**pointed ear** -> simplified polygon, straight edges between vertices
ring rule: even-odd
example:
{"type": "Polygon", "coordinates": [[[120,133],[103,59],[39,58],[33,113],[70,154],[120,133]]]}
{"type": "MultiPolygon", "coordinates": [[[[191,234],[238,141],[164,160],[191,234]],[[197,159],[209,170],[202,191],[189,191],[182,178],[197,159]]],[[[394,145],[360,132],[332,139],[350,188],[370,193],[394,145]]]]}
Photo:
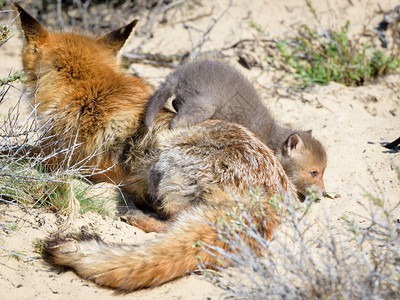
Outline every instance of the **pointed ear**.
{"type": "Polygon", "coordinates": [[[302,152],[305,148],[304,144],[299,134],[295,133],[291,134],[285,143],[285,147],[288,154],[288,156],[292,157],[297,155],[302,152]]]}
{"type": "Polygon", "coordinates": [[[30,15],[21,7],[17,4],[13,4],[13,8],[18,12],[22,30],[24,34],[25,39],[27,43],[41,40],[45,40],[48,36],[48,32],[43,25],[40,24],[35,18],[30,15]]]}
{"type": "Polygon", "coordinates": [[[97,41],[103,43],[106,47],[110,48],[115,56],[116,56],[127,40],[132,32],[132,31],[138,22],[138,20],[136,19],[127,25],[109,33],[97,39],[97,41]]]}
{"type": "Polygon", "coordinates": [[[310,129],[311,130],[307,130],[306,133],[310,133],[308,134],[312,135],[312,130],[310,129]]]}

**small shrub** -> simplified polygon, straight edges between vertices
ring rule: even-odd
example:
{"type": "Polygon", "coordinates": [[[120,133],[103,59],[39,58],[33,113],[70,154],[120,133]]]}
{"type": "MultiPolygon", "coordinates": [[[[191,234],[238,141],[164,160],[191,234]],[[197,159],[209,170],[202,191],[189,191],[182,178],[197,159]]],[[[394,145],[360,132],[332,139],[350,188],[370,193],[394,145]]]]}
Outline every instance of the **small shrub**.
{"type": "Polygon", "coordinates": [[[77,200],[79,204],[79,213],[83,214],[89,211],[94,211],[104,215],[108,214],[105,204],[106,200],[93,198],[89,193],[90,185],[80,181],[64,175],[62,170],[58,172],[49,173],[39,165],[35,167],[26,162],[15,162],[11,164],[2,160],[0,163],[0,199],[5,199],[16,202],[21,205],[31,205],[34,207],[46,207],[53,211],[68,215],[70,212],[71,201],[77,200]]]}
{"type": "Polygon", "coordinates": [[[201,247],[209,253],[213,253],[225,263],[229,263],[232,267],[225,269],[218,266],[213,267],[218,271],[209,271],[200,261],[199,266],[204,276],[216,286],[220,287],[236,299],[398,299],[400,295],[400,226],[394,210],[399,208],[400,203],[390,203],[386,194],[378,189],[376,194],[368,194],[364,200],[356,200],[359,206],[356,212],[350,213],[358,219],[344,214],[338,224],[332,225],[327,215],[321,223],[316,224],[308,218],[308,213],[312,204],[312,194],[301,204],[294,204],[289,201],[281,202],[286,210],[282,215],[282,224],[271,241],[266,240],[255,229],[257,225],[243,211],[239,213],[235,211],[227,214],[228,218],[214,225],[222,241],[228,244],[230,251],[212,248],[203,243],[201,247]],[[255,246],[251,248],[245,243],[244,239],[252,241],[255,246]],[[319,228],[318,232],[314,232],[315,224],[319,228]]]}
{"type": "Polygon", "coordinates": [[[253,20],[250,20],[248,23],[249,27],[254,29],[259,32],[263,31],[262,26],[253,20]]]}
{"type": "MultiPolygon", "coordinates": [[[[5,43],[8,38],[9,34],[11,30],[10,30],[9,26],[5,25],[0,25],[0,46],[4,43],[5,43]]],[[[1,4],[0,2],[0,6],[1,8],[1,4]]]]}
{"type": "Polygon", "coordinates": [[[7,77],[1,78],[0,79],[0,87],[7,84],[11,84],[15,82],[19,82],[24,83],[22,82],[26,81],[25,73],[22,71],[17,71],[7,77]]]}
{"type": "Polygon", "coordinates": [[[295,76],[299,78],[302,82],[301,86],[302,88],[315,84],[327,84],[331,81],[342,83],[349,86],[357,86],[367,84],[379,76],[393,70],[398,68],[400,61],[400,57],[394,55],[388,56],[374,46],[368,43],[361,43],[356,40],[351,40],[348,35],[349,31],[349,21],[338,32],[334,31],[324,35],[320,35],[306,25],[301,25],[299,32],[293,39],[277,39],[276,44],[278,51],[278,61],[282,63],[286,67],[289,72],[295,72],[295,76]]]}
{"type": "Polygon", "coordinates": [[[36,254],[37,253],[42,256],[44,253],[44,249],[46,245],[46,242],[45,241],[41,239],[38,239],[34,241],[33,244],[36,254]]]}
{"type": "Polygon", "coordinates": [[[110,213],[109,208],[108,210],[106,204],[109,199],[101,198],[91,195],[90,192],[91,186],[84,184],[75,184],[73,187],[74,194],[78,200],[80,204],[80,208],[79,213],[83,214],[89,211],[97,212],[102,215],[109,215],[110,213]]]}

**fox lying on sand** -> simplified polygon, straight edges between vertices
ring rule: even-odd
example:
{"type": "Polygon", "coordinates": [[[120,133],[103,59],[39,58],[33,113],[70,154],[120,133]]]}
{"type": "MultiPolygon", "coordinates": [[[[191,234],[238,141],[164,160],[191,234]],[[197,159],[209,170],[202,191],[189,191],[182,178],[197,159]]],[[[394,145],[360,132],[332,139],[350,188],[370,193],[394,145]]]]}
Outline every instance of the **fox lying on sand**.
{"type": "Polygon", "coordinates": [[[320,142],[313,138],[310,131],[293,130],[278,125],[268,110],[262,103],[252,84],[240,73],[233,67],[221,61],[215,60],[198,60],[179,67],[174,72],[170,74],[162,85],[152,96],[147,107],[145,123],[150,129],[157,114],[171,96],[175,97],[172,103],[177,113],[170,123],[172,129],[188,127],[209,119],[224,120],[241,124],[253,131],[260,139],[274,151],[288,175],[300,193],[305,194],[307,188],[315,184],[319,189],[320,194],[325,195],[323,176],[327,162],[326,153],[320,142]]]}
{"type": "Polygon", "coordinates": [[[240,206],[257,220],[258,229],[266,238],[270,237],[279,220],[277,211],[271,207],[269,199],[273,194],[281,193],[288,197],[296,198],[295,188],[288,179],[284,170],[273,152],[250,131],[241,125],[223,121],[209,120],[189,128],[171,130],[167,127],[174,114],[163,110],[155,120],[151,131],[147,130],[144,121],[144,111],[151,92],[149,85],[141,79],[124,74],[117,66],[115,56],[130,34],[137,21],[97,39],[69,33],[49,33],[43,26],[20,7],[16,5],[24,35],[23,65],[28,77],[26,85],[32,90],[37,86],[36,101],[38,105],[38,113],[44,123],[55,116],[49,135],[54,137],[43,151],[68,147],[70,140],[78,139],[78,151],[69,154],[72,161],[77,161],[96,152],[87,165],[107,171],[103,179],[122,184],[126,190],[135,196],[135,204],[146,205],[163,217],[155,226],[157,231],[164,229],[154,240],[135,246],[105,244],[98,236],[85,235],[80,238],[64,237],[49,239],[45,248],[45,257],[55,264],[71,267],[79,275],[100,285],[128,291],[159,285],[197,269],[196,255],[206,264],[217,265],[217,259],[194,245],[198,241],[229,250],[226,244],[221,241],[212,226],[240,201],[240,206]],[[251,187],[261,189],[260,202],[265,214],[255,215],[259,205],[248,195],[251,187]]]}

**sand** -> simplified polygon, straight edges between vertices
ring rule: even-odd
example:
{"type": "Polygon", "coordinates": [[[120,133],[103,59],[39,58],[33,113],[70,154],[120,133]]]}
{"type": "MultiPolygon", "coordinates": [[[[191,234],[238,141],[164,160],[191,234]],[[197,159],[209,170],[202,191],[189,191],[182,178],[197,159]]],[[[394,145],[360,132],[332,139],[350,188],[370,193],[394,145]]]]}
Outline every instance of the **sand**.
{"type": "MultiPolygon", "coordinates": [[[[390,142],[400,136],[400,77],[399,73],[386,76],[365,87],[348,87],[333,82],[327,86],[316,86],[297,94],[288,93],[284,88],[289,88],[285,80],[277,81],[280,75],[271,69],[263,72],[258,68],[247,70],[232,61],[230,61],[252,81],[262,98],[281,124],[301,129],[312,129],[313,133],[324,145],[328,154],[328,166],[325,173],[326,191],[339,195],[333,199],[326,198],[313,205],[311,215],[316,221],[327,214],[333,225],[338,224],[341,215],[357,211],[359,207],[354,198],[363,199],[363,194],[376,188],[386,189],[393,205],[400,201],[400,186],[395,170],[400,164],[400,154],[382,147],[382,143],[390,142]],[[369,173],[368,168],[372,170],[373,176],[369,173]]],[[[14,231],[0,228],[0,299],[83,299],[109,299],[113,298],[146,299],[218,299],[223,297],[223,292],[199,276],[190,275],[155,288],[124,294],[100,287],[77,276],[71,271],[58,269],[44,262],[34,250],[33,242],[56,231],[61,222],[53,213],[40,209],[23,209],[15,206],[2,204],[0,208],[0,224],[17,224],[18,229],[14,231]],[[9,251],[14,251],[32,259],[11,257],[9,251]]],[[[256,31],[248,25],[250,20],[259,24],[269,37],[283,36],[303,22],[315,27],[316,21],[301,0],[280,1],[245,1],[237,0],[212,31],[203,50],[213,49],[232,44],[241,39],[255,37],[256,31]]],[[[326,28],[337,28],[350,19],[353,33],[358,33],[365,29],[370,30],[378,24],[381,18],[376,12],[380,7],[386,11],[399,4],[395,1],[328,1],[314,3],[322,25],[326,28]]],[[[103,217],[95,213],[87,213],[80,216],[70,224],[70,230],[77,230],[83,225],[98,232],[106,241],[120,243],[139,243],[156,235],[147,234],[123,222],[116,216],[103,217]]],[[[153,38],[145,44],[143,51],[168,54],[181,53],[191,48],[190,38],[180,24],[182,16],[178,15],[165,25],[156,24],[153,38]]],[[[21,40],[16,28],[12,38],[0,48],[0,77],[6,77],[11,70],[21,69],[21,40]]],[[[136,64],[136,68],[142,76],[156,86],[171,70],[157,68],[136,64]]],[[[217,16],[226,8],[227,1],[209,2],[204,0],[202,5],[189,12],[186,18],[209,13],[214,6],[213,14],[217,16]]],[[[18,84],[7,96],[7,101],[0,106],[0,116],[4,117],[20,97],[22,85],[18,84]]],[[[191,25],[204,29],[210,24],[212,15],[194,20],[191,25]]],[[[134,37],[123,50],[128,51],[136,47],[141,42],[134,37]]]]}

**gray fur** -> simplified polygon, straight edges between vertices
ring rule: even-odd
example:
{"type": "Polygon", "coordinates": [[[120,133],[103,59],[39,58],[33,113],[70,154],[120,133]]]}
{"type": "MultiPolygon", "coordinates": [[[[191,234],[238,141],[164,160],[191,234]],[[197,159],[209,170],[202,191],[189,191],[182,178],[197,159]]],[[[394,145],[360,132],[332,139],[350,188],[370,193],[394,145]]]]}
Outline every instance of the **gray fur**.
{"type": "Polygon", "coordinates": [[[263,142],[276,152],[282,147],[291,134],[296,133],[308,134],[305,132],[301,132],[282,127],[277,124],[268,110],[262,103],[252,84],[240,73],[233,67],[221,61],[215,60],[200,60],[179,67],[167,77],[165,81],[150,99],[147,107],[145,123],[150,129],[156,116],[166,103],[169,97],[175,96],[173,104],[178,114],[171,120],[170,128],[188,127],[209,119],[215,119],[231,121],[244,125],[254,132],[263,142]]]}

